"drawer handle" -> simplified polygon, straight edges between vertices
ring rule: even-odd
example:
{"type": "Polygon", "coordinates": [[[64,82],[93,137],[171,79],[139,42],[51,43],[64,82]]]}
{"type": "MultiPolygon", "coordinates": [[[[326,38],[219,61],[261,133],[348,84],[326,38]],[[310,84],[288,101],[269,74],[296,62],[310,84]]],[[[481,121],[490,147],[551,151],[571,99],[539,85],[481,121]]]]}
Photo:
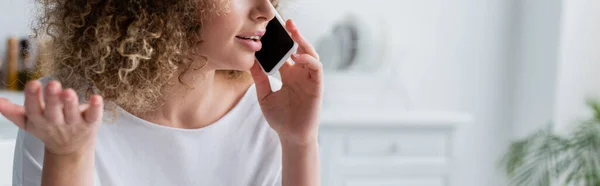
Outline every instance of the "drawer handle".
{"type": "Polygon", "coordinates": [[[392,155],[396,155],[400,153],[401,151],[401,146],[397,143],[393,143],[390,148],[390,153],[388,154],[392,155]]]}

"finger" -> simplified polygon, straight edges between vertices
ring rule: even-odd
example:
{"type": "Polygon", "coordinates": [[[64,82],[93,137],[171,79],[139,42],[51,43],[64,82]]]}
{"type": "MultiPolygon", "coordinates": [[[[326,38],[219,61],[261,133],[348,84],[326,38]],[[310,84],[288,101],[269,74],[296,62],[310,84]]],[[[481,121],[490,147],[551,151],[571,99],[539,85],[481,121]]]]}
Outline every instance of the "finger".
{"type": "Polygon", "coordinates": [[[62,91],[62,87],[59,82],[55,81],[50,81],[45,88],[44,93],[45,107],[43,112],[46,119],[48,121],[55,124],[60,124],[64,123],[63,108],[63,104],[59,97],[59,96],[62,91]]]}
{"type": "Polygon", "coordinates": [[[314,57],[307,54],[292,54],[292,58],[296,63],[296,65],[306,65],[306,67],[310,69],[309,72],[311,79],[314,79],[320,82],[322,78],[322,64],[316,59],[314,57]]]}
{"type": "Polygon", "coordinates": [[[98,121],[102,118],[103,110],[103,100],[101,96],[97,95],[94,95],[90,97],[90,100],[89,107],[84,113],[84,119],[88,124],[92,124],[99,123],[98,121]]]}
{"type": "Polygon", "coordinates": [[[281,77],[281,81],[285,83],[288,82],[287,75],[292,68],[293,68],[294,64],[293,64],[288,60],[281,66],[279,70],[281,77]]]}
{"type": "Polygon", "coordinates": [[[80,104],[78,107],[80,113],[81,113],[88,109],[89,108],[89,104],[80,104]]]}
{"type": "Polygon", "coordinates": [[[256,60],[253,66],[252,65],[251,71],[252,77],[255,83],[256,89],[259,100],[263,100],[266,97],[272,93],[268,76],[262,71],[260,66],[258,62],[256,60]]]}
{"type": "Polygon", "coordinates": [[[292,37],[292,39],[298,43],[299,47],[300,50],[316,58],[317,59],[319,59],[319,57],[313,46],[300,34],[299,30],[295,24],[291,19],[289,19],[286,24],[287,30],[291,33],[292,37]]]}
{"type": "Polygon", "coordinates": [[[25,102],[24,100],[25,114],[28,120],[38,122],[45,122],[45,120],[43,116],[43,109],[44,105],[42,99],[41,100],[42,95],[41,90],[41,84],[36,80],[28,82],[25,89],[25,102]]]}
{"type": "Polygon", "coordinates": [[[64,106],[63,113],[64,111],[64,119],[67,124],[76,124],[81,122],[82,121],[82,117],[81,112],[79,109],[78,97],[77,96],[73,89],[66,89],[61,93],[60,97],[62,102],[63,102],[64,106]]]}
{"type": "Polygon", "coordinates": [[[282,73],[285,73],[293,66],[291,62],[289,60],[287,61],[281,66],[279,70],[281,74],[282,73]]]}
{"type": "Polygon", "coordinates": [[[7,99],[5,98],[0,98],[0,113],[5,117],[12,122],[18,127],[24,130],[26,130],[25,122],[26,120],[25,113],[25,109],[23,106],[12,103],[7,99]]]}

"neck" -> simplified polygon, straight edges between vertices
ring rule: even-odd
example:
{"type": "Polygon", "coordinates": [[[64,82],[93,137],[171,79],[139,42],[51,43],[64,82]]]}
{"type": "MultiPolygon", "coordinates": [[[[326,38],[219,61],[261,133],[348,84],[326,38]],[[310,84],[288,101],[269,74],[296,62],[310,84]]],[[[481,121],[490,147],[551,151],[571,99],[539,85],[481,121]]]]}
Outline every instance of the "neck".
{"type": "Polygon", "coordinates": [[[172,81],[168,85],[164,87],[163,94],[164,104],[156,109],[147,113],[142,114],[141,118],[153,123],[170,127],[187,129],[200,128],[207,126],[217,121],[233,108],[237,104],[248,88],[252,83],[252,79],[245,74],[238,78],[232,79],[227,74],[212,70],[200,72],[192,71],[187,72],[181,79],[186,85],[179,82],[179,74],[175,75],[172,81]]]}

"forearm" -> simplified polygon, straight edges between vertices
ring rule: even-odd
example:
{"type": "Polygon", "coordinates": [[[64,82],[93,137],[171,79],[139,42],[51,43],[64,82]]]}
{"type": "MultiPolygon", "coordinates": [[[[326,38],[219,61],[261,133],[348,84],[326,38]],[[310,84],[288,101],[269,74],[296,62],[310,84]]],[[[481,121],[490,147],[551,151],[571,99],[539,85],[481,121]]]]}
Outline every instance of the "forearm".
{"type": "Polygon", "coordinates": [[[282,174],[282,186],[316,186],[320,185],[320,178],[319,157],[318,144],[316,139],[314,142],[302,145],[293,144],[282,140],[282,163],[283,167],[282,174]]]}
{"type": "Polygon", "coordinates": [[[44,155],[44,160],[42,174],[42,186],[89,186],[93,185],[94,160],[95,156],[94,148],[93,147],[83,149],[79,152],[67,155],[57,155],[46,151],[44,155]]]}

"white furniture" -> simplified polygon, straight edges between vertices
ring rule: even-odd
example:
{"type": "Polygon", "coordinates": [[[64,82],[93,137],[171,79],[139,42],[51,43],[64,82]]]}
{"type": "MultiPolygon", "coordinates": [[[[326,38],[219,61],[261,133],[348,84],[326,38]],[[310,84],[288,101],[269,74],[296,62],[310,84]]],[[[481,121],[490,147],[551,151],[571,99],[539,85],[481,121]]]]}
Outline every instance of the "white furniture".
{"type": "Polygon", "coordinates": [[[321,126],[319,139],[321,158],[322,185],[327,186],[455,186],[451,180],[454,172],[457,168],[453,163],[456,157],[453,153],[456,129],[471,120],[468,116],[458,113],[428,112],[402,112],[393,110],[371,109],[338,110],[325,110],[322,114],[321,126]]]}
{"type": "MultiPolygon", "coordinates": [[[[16,135],[17,135],[17,127],[4,117],[0,115],[0,186],[7,186],[12,185],[12,170],[14,151],[16,135]]],[[[23,104],[24,98],[22,92],[14,92],[0,91],[0,97],[7,98],[14,103],[23,104]]]]}

